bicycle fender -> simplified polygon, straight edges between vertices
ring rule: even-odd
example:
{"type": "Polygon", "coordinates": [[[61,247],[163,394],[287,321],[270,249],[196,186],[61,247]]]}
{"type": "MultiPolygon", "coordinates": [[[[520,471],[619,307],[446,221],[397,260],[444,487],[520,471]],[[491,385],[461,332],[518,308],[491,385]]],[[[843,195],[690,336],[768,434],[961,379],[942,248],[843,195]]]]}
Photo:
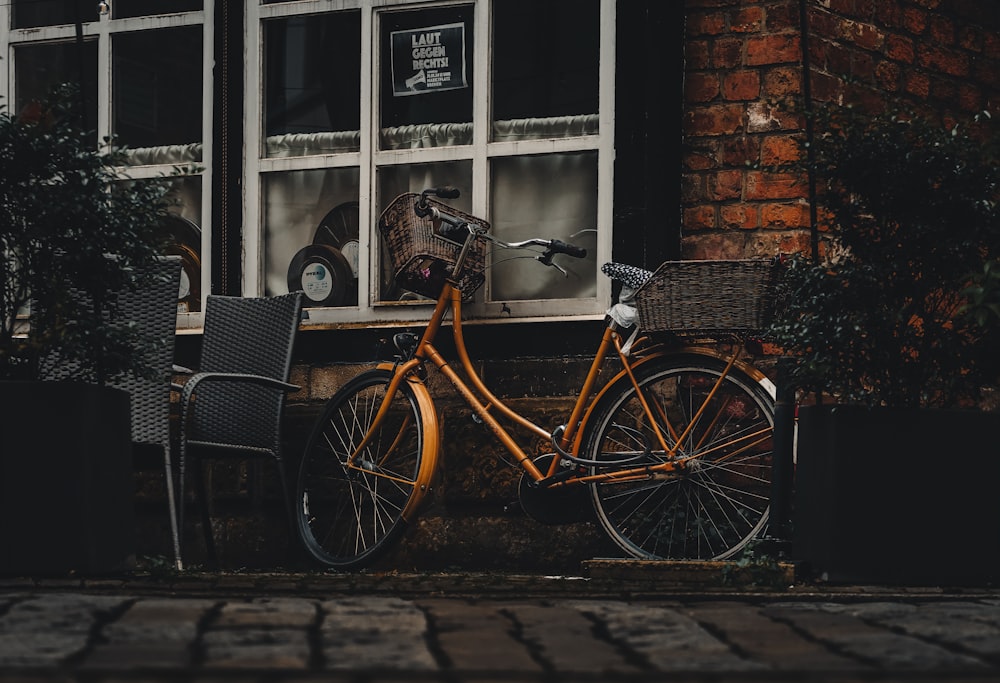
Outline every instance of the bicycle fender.
{"type": "MultiPolygon", "coordinates": [[[[573,455],[579,455],[583,437],[586,431],[586,426],[589,422],[596,407],[600,405],[604,396],[621,381],[629,381],[627,372],[623,368],[606,383],[591,402],[581,421],[581,427],[577,430],[572,449],[573,455]]],[[[686,354],[707,356],[726,363],[730,358],[710,348],[702,347],[683,347],[653,352],[640,360],[633,367],[633,371],[654,360],[665,356],[686,354]]],[[[757,368],[741,360],[737,359],[734,365],[762,386],[771,398],[776,400],[776,386],[766,375],[757,368]]]]}
{"type": "MultiPolygon", "coordinates": [[[[440,437],[440,425],[434,403],[424,382],[417,376],[410,374],[405,379],[413,393],[424,422],[423,438],[430,443],[424,449],[425,461],[421,464],[415,483],[415,495],[411,496],[400,516],[408,524],[412,523],[418,515],[424,501],[428,499],[435,483],[441,442],[440,437]]],[[[392,371],[396,366],[392,363],[379,363],[376,368],[392,371]]]]}

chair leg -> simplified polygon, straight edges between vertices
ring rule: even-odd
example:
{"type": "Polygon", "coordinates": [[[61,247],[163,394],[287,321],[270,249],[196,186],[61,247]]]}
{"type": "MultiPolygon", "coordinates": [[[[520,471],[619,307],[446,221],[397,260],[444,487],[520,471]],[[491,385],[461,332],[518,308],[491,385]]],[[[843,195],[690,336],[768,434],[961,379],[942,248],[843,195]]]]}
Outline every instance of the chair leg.
{"type": "Polygon", "coordinates": [[[206,466],[205,461],[199,460],[195,465],[196,485],[196,496],[201,515],[203,533],[206,549],[208,565],[214,568],[218,566],[217,556],[211,524],[211,517],[209,507],[209,503],[211,496],[204,470],[206,466]]]}
{"type": "Polygon", "coordinates": [[[180,521],[178,517],[177,502],[175,497],[174,482],[174,476],[170,452],[170,444],[164,444],[164,464],[166,488],[166,492],[168,503],[168,512],[170,520],[175,566],[178,571],[183,570],[183,565],[180,544],[180,521]]]}

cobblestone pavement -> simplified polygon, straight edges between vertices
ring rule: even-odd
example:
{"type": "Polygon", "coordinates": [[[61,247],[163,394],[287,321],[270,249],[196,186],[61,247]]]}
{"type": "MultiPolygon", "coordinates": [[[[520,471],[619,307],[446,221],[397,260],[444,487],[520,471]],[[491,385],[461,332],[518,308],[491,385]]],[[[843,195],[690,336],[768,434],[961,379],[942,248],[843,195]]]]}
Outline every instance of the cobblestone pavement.
{"type": "Polygon", "coordinates": [[[512,582],[520,598],[496,587],[512,585],[493,576],[490,590],[475,587],[466,578],[451,589],[445,582],[398,582],[399,589],[357,590],[358,585],[332,576],[323,583],[271,583],[271,591],[238,579],[227,585],[55,582],[0,585],[0,681],[102,682],[171,680],[210,681],[338,681],[362,683],[425,681],[484,683],[504,681],[872,681],[1000,681],[1000,591],[891,591],[882,589],[823,591],[797,588],[767,592],[725,591],[614,594],[592,589],[582,580],[546,592],[529,582],[512,582]]]}

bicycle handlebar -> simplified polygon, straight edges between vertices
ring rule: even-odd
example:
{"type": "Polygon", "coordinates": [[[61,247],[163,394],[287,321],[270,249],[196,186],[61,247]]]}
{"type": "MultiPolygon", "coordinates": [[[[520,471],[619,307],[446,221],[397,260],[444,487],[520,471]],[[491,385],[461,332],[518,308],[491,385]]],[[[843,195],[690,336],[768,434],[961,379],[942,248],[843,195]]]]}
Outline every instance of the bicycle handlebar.
{"type": "Polygon", "coordinates": [[[430,206],[427,201],[428,194],[445,199],[454,199],[460,197],[460,191],[456,188],[448,186],[424,189],[414,207],[415,214],[420,217],[430,217],[437,225],[438,233],[441,237],[455,241],[460,241],[464,239],[463,233],[483,235],[499,246],[506,248],[522,248],[530,246],[541,246],[546,250],[535,259],[542,263],[563,270],[560,266],[551,261],[556,254],[565,254],[574,258],[586,258],[587,249],[556,239],[533,238],[525,241],[508,243],[474,230],[467,221],[450,215],[436,207],[430,206]]]}

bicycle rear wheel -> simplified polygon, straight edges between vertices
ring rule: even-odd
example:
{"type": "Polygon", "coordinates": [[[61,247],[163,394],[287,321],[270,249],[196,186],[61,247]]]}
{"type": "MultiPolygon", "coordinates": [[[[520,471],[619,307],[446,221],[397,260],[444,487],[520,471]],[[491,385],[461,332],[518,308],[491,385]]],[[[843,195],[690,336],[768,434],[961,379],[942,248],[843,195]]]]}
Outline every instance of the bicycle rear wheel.
{"type": "MultiPolygon", "coordinates": [[[[675,473],[654,473],[629,481],[598,483],[591,487],[592,500],[602,527],[621,548],[634,557],[645,559],[722,559],[732,556],[763,530],[767,521],[771,491],[774,399],[758,382],[737,367],[732,368],[713,397],[708,396],[726,367],[722,360],[694,354],[680,354],[653,361],[637,370],[637,381],[656,418],[656,424],[672,449],[676,446],[675,459],[689,459],[685,468],[675,473]]],[[[632,383],[627,380],[603,399],[586,442],[589,457],[609,464],[592,468],[594,473],[610,472],[624,460],[631,460],[631,466],[651,465],[671,459],[661,448],[632,383]]]]}
{"type": "Polygon", "coordinates": [[[353,462],[349,462],[350,455],[358,450],[384,400],[392,374],[387,370],[376,369],[365,372],[348,382],[328,401],[307,442],[297,477],[297,525],[300,538],[306,550],[323,565],[347,570],[365,567],[383,555],[402,534],[408,523],[401,515],[411,499],[424,493],[416,484],[424,458],[425,441],[420,406],[411,387],[403,381],[394,397],[389,411],[353,462]]]}

